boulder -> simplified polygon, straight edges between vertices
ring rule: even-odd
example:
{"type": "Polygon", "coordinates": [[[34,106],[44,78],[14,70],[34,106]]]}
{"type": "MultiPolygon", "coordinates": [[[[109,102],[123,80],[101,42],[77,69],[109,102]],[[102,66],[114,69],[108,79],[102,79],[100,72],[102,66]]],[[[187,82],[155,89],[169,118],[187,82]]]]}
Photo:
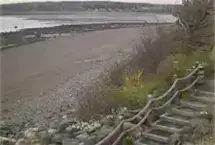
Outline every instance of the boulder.
{"type": "Polygon", "coordinates": [[[39,134],[40,140],[40,144],[43,145],[48,145],[50,142],[51,138],[48,132],[49,131],[41,131],[39,134]]]}
{"type": "Polygon", "coordinates": [[[99,141],[106,137],[106,136],[115,128],[107,126],[103,126],[101,129],[94,133],[94,134],[96,137],[96,141],[99,141]]]}
{"type": "Polygon", "coordinates": [[[71,125],[75,124],[77,123],[72,120],[65,119],[67,120],[63,120],[60,124],[59,127],[58,132],[64,132],[67,127],[71,125]]]}
{"type": "Polygon", "coordinates": [[[100,123],[103,125],[114,126],[115,124],[115,117],[113,115],[109,115],[100,120],[100,123]]]}
{"type": "Polygon", "coordinates": [[[14,145],[15,144],[16,140],[10,138],[2,137],[0,135],[0,144],[3,145],[14,145]]]}
{"type": "Polygon", "coordinates": [[[51,144],[52,143],[59,145],[62,145],[63,139],[63,138],[62,134],[54,134],[51,140],[51,144]]]}
{"type": "Polygon", "coordinates": [[[94,122],[88,126],[86,126],[88,127],[84,129],[89,133],[92,133],[101,128],[101,124],[98,122],[94,122]]]}
{"type": "Polygon", "coordinates": [[[35,138],[38,132],[38,128],[31,128],[27,129],[24,133],[24,136],[29,139],[31,139],[35,138]]]}
{"type": "Polygon", "coordinates": [[[55,129],[49,128],[47,132],[48,132],[49,136],[51,136],[55,134],[56,132],[57,134],[57,130],[55,129]]]}
{"type": "Polygon", "coordinates": [[[63,145],[79,145],[81,142],[76,139],[66,138],[64,139],[63,140],[63,145]]]}
{"type": "Polygon", "coordinates": [[[84,143],[84,145],[94,145],[96,140],[96,136],[92,135],[94,136],[90,136],[86,133],[82,133],[84,134],[81,134],[76,137],[79,141],[84,143]]]}
{"type": "Polygon", "coordinates": [[[65,128],[65,130],[66,133],[72,134],[79,131],[80,129],[77,127],[73,125],[71,125],[65,128]]]}
{"type": "Polygon", "coordinates": [[[28,145],[27,141],[23,138],[22,138],[18,140],[15,145],[28,145]]]}

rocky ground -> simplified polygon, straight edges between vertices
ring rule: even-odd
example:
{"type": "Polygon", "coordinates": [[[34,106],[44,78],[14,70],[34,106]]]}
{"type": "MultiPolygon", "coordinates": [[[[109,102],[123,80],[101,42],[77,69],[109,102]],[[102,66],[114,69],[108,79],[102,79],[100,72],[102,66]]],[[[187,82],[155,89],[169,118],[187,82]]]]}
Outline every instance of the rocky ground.
{"type": "MultiPolygon", "coordinates": [[[[93,145],[105,137],[113,130],[115,126],[119,124],[121,120],[125,117],[129,117],[133,114],[127,111],[126,108],[122,108],[117,114],[113,115],[107,115],[96,121],[91,120],[87,122],[82,122],[77,120],[70,116],[64,115],[59,123],[58,127],[54,127],[44,128],[35,126],[30,128],[26,126],[24,130],[16,134],[9,134],[7,138],[3,137],[0,137],[0,142],[4,145],[93,145]]],[[[1,132],[5,131],[9,132],[6,128],[2,128],[1,132]]]]}
{"type": "MultiPolygon", "coordinates": [[[[103,119],[95,121],[80,122],[75,119],[71,112],[73,113],[76,99],[84,89],[85,91],[89,86],[93,86],[98,81],[98,77],[108,68],[114,64],[128,58],[133,52],[132,48],[140,36],[141,28],[126,28],[124,29],[98,31],[79,34],[72,36],[63,36],[52,40],[16,47],[2,51],[2,74],[3,78],[2,82],[3,94],[1,102],[1,136],[15,139],[18,145],[29,145],[38,144],[42,139],[44,134],[49,136],[46,144],[62,144],[66,145],[66,139],[71,139],[80,143],[87,142],[94,143],[104,137],[119,121],[116,116],[108,116],[113,120],[112,126],[107,123],[109,119],[103,119]],[[103,129],[104,134],[95,132],[95,130],[103,129]],[[31,138],[30,142],[25,143],[28,139],[31,138]],[[68,135],[73,137],[68,138],[68,135]],[[61,141],[58,141],[59,137],[61,141]]],[[[143,29],[144,33],[150,37],[155,37],[155,33],[154,26],[152,29],[146,28],[143,29]]]]}

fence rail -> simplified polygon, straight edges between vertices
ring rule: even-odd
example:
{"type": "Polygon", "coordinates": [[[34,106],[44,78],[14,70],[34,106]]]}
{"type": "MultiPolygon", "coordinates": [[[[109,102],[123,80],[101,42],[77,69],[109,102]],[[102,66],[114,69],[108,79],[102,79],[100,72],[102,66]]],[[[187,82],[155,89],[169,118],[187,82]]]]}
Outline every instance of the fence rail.
{"type": "Polygon", "coordinates": [[[177,78],[173,83],[169,89],[162,95],[158,97],[154,98],[152,97],[148,98],[148,101],[144,108],[141,109],[137,114],[130,118],[122,121],[109,135],[95,145],[123,145],[123,141],[125,138],[127,136],[145,123],[147,123],[151,124],[157,115],[158,116],[166,111],[166,109],[169,105],[176,104],[176,105],[180,103],[181,95],[184,92],[189,90],[195,86],[198,82],[202,80],[204,76],[204,67],[200,64],[197,62],[195,66],[193,66],[193,70],[187,75],[181,78],[177,78]],[[131,122],[135,124],[134,126],[130,128],[125,130],[124,127],[124,123],[126,122],[131,122]],[[181,86],[183,83],[183,86],[186,82],[186,86],[182,88],[181,86]]]}

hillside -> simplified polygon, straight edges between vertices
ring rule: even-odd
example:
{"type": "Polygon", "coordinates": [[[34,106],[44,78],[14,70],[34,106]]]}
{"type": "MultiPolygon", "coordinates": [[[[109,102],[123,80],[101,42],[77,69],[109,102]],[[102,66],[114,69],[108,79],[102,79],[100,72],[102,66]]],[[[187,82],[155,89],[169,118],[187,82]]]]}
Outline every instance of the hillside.
{"type": "Polygon", "coordinates": [[[98,2],[93,1],[83,2],[74,1],[72,2],[41,2],[27,3],[11,4],[1,5],[2,10],[2,14],[10,14],[16,12],[34,12],[43,11],[48,12],[53,11],[58,12],[77,11],[131,11],[138,12],[136,11],[149,12],[161,12],[166,13],[173,12],[173,8],[174,9],[180,5],[154,5],[146,3],[131,3],[111,2],[106,2],[96,1],[98,2]]]}

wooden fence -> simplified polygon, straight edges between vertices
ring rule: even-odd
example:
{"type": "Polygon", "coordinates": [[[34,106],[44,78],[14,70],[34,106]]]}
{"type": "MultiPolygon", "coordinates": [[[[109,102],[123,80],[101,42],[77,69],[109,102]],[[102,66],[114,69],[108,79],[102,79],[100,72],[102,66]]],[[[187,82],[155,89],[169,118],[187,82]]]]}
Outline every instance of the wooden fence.
{"type": "Polygon", "coordinates": [[[144,108],[140,110],[137,114],[130,118],[122,121],[109,135],[95,145],[123,145],[123,142],[125,138],[135,131],[140,127],[145,124],[150,124],[154,121],[155,121],[158,116],[166,112],[166,109],[172,105],[178,105],[180,102],[182,95],[182,93],[189,90],[195,86],[196,85],[203,79],[204,75],[204,67],[200,64],[197,62],[195,66],[193,66],[190,73],[184,77],[175,79],[175,80],[171,86],[164,94],[160,96],[155,98],[151,97],[148,98],[148,101],[144,108]],[[124,123],[127,122],[131,122],[136,125],[128,129],[124,129],[124,123]]]}

